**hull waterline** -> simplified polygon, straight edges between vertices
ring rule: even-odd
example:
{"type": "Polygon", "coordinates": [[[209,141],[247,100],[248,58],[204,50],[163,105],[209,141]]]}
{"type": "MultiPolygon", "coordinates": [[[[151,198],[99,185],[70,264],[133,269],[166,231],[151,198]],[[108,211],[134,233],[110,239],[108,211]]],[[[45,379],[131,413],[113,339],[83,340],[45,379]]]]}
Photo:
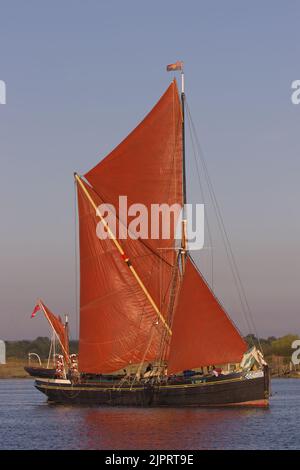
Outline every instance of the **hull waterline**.
{"type": "Polygon", "coordinates": [[[172,384],[147,384],[130,386],[130,384],[119,385],[88,383],[72,384],[66,380],[53,380],[37,379],[35,384],[36,388],[48,397],[49,402],[60,404],[65,404],[107,406],[166,407],[180,407],[255,406],[269,406],[269,376],[265,373],[260,376],[251,378],[242,377],[205,382],[182,384],[178,385],[172,384]]]}

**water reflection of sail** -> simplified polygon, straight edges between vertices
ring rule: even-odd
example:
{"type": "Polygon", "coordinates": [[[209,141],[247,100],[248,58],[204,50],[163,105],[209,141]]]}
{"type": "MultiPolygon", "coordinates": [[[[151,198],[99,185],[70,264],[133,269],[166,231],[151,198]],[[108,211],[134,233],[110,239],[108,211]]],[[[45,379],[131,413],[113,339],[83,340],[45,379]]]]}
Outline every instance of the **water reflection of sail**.
{"type": "MultiPolygon", "coordinates": [[[[266,410],[246,409],[201,409],[193,410],[185,408],[177,409],[135,409],[128,410],[123,408],[111,409],[104,408],[87,413],[82,419],[80,429],[84,430],[78,439],[86,449],[166,449],[196,449],[233,448],[238,445],[234,436],[239,434],[245,427],[244,419],[248,423],[251,418],[259,419],[266,410]]],[[[240,448],[247,445],[243,441],[243,445],[239,444],[240,448]]]]}

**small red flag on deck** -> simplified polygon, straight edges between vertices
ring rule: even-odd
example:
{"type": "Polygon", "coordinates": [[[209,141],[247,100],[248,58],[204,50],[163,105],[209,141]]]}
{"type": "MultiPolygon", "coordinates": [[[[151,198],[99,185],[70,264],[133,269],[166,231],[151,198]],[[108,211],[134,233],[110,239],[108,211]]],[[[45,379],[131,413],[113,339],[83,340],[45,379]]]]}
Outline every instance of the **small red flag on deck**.
{"type": "Polygon", "coordinates": [[[37,312],[41,310],[41,306],[40,308],[39,304],[37,304],[34,309],[31,315],[31,318],[34,318],[37,312]]]}
{"type": "Polygon", "coordinates": [[[182,61],[178,61],[175,63],[167,65],[167,71],[170,71],[183,70],[183,63],[182,61]]]}

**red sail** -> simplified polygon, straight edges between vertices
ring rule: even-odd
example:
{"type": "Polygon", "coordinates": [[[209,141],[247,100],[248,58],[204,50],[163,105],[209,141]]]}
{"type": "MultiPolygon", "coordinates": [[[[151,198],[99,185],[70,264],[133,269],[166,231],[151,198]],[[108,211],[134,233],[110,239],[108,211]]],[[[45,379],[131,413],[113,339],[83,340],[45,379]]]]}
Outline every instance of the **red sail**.
{"type": "Polygon", "coordinates": [[[64,356],[67,361],[69,360],[69,348],[68,339],[64,324],[62,322],[60,318],[53,314],[50,310],[44,303],[40,301],[40,304],[44,313],[46,318],[55,332],[58,338],[64,356]]]}
{"type": "MultiPolygon", "coordinates": [[[[177,204],[182,205],[182,119],[181,108],[176,81],[174,80],[156,105],[140,124],[102,161],[84,175],[95,191],[104,202],[112,204],[118,209],[120,195],[127,196],[128,207],[136,203],[140,203],[146,206],[149,214],[151,213],[151,205],[164,203],[170,205],[177,204]]],[[[161,256],[171,262],[174,258],[174,252],[169,250],[175,246],[172,235],[169,239],[152,239],[149,232],[149,239],[144,242],[161,256]]]]}
{"type": "MultiPolygon", "coordinates": [[[[157,357],[160,337],[162,333],[162,324],[158,321],[156,313],[138,284],[118,250],[110,238],[105,240],[98,238],[96,233],[97,225],[101,223],[82,188],[78,185],[78,198],[80,229],[80,325],[79,366],[81,371],[96,373],[108,373],[125,367],[130,363],[135,364],[144,360],[153,360],[157,357]]],[[[158,272],[162,261],[156,257],[140,242],[128,239],[121,242],[127,256],[129,254],[133,264],[137,265],[136,271],[139,275],[143,274],[148,287],[153,271],[158,272]]],[[[152,283],[150,292],[158,303],[159,277],[152,283]]],[[[87,189],[97,206],[102,202],[92,189],[85,185],[87,189]]],[[[163,282],[161,287],[166,293],[169,287],[167,283],[163,282]]]]}
{"type": "Polygon", "coordinates": [[[187,260],[185,274],[180,293],[172,329],[173,333],[171,341],[170,353],[168,363],[168,373],[173,373],[202,366],[235,362],[240,362],[241,358],[247,347],[243,339],[219,303],[190,259],[187,260]]]}
{"type": "MultiPolygon", "coordinates": [[[[80,331],[79,366],[81,371],[97,373],[114,371],[133,363],[150,360],[154,360],[158,357],[163,326],[145,294],[112,241],[99,239],[96,234],[96,228],[100,220],[82,188],[78,184],[78,195],[80,242],[80,331]]],[[[150,213],[152,204],[182,204],[182,154],[181,111],[176,82],[173,82],[158,103],[137,128],[112,152],[85,176],[92,186],[84,185],[97,206],[102,203],[113,204],[117,211],[117,215],[123,227],[128,225],[118,211],[119,195],[127,196],[129,206],[135,203],[143,203],[150,213]]],[[[119,241],[126,255],[130,260],[142,282],[165,318],[169,315],[169,308],[174,272],[177,268],[175,263],[174,234],[168,239],[143,239],[133,240],[129,238],[119,241]]]]}

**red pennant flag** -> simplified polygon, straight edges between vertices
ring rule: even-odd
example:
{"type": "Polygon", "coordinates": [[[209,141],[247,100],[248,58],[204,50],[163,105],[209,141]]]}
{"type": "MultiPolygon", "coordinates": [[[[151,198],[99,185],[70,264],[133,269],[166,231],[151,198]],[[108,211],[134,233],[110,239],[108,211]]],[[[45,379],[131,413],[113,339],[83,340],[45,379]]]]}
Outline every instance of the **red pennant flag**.
{"type": "Polygon", "coordinates": [[[169,71],[183,70],[183,63],[182,61],[178,61],[175,63],[171,64],[167,65],[167,66],[166,70],[169,71]]]}
{"type": "Polygon", "coordinates": [[[41,306],[40,308],[39,304],[37,304],[34,309],[31,315],[31,318],[34,318],[37,312],[41,310],[41,306]]]}

